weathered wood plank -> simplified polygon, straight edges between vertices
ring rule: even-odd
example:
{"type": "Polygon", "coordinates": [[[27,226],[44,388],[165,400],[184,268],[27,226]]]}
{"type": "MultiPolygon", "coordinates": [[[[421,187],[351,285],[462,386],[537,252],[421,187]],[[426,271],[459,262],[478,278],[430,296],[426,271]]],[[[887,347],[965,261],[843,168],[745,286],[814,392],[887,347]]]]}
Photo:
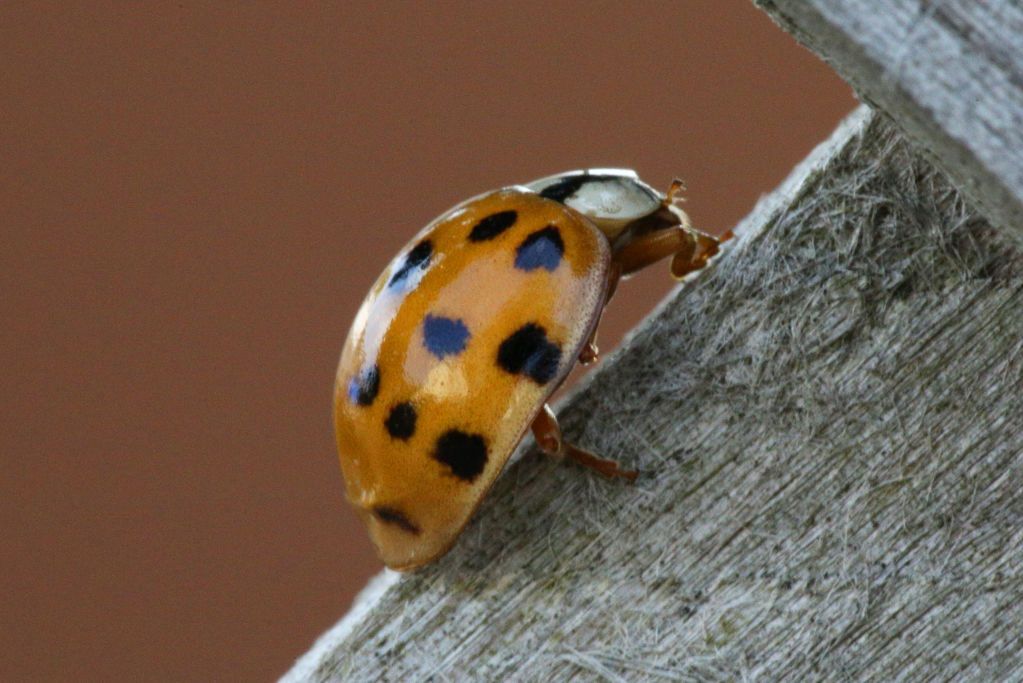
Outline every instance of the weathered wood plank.
{"type": "Polygon", "coordinates": [[[889,114],[909,137],[931,152],[939,164],[996,224],[1023,245],[1023,6],[1016,0],[753,0],[787,30],[833,66],[864,98],[889,114]]]}
{"type": "Polygon", "coordinates": [[[331,632],[287,675],[286,680],[808,680],[927,680],[967,675],[975,680],[1023,679],[1023,495],[1023,264],[950,184],[876,115],[862,110],[744,222],[741,235],[707,272],[671,296],[565,405],[567,434],[644,472],[635,486],[612,483],[530,452],[510,466],[452,554],[418,574],[384,575],[357,611],[331,632]]]}

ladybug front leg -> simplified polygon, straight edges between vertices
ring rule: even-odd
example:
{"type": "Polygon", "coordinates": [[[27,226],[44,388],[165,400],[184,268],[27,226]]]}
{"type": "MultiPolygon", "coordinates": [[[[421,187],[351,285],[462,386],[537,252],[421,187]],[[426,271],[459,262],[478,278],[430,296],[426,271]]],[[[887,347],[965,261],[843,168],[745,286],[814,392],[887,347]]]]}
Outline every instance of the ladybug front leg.
{"type": "Polygon", "coordinates": [[[672,255],[671,272],[676,279],[681,279],[688,274],[704,267],[710,258],[718,252],[720,241],[714,237],[687,226],[677,225],[641,236],[623,247],[614,256],[614,261],[620,265],[622,275],[628,275],[664,258],[672,255]]]}
{"type": "Polygon", "coordinates": [[[608,478],[622,478],[631,482],[637,478],[638,472],[621,469],[617,462],[599,457],[587,451],[563,441],[561,430],[554,413],[548,404],[544,405],[532,424],[532,430],[538,446],[547,454],[556,457],[566,457],[585,467],[591,469],[608,478]]]}

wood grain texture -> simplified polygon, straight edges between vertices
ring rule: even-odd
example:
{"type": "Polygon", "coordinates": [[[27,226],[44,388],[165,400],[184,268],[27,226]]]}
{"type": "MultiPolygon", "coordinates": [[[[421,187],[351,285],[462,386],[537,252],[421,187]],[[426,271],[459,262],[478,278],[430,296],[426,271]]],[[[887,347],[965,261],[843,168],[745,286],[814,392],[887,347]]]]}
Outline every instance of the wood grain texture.
{"type": "Polygon", "coordinates": [[[759,0],[753,0],[787,30],[833,66],[866,100],[888,113],[911,139],[917,141],[998,226],[1023,245],[1023,6],[1016,0],[759,0]]]}
{"type": "Polygon", "coordinates": [[[567,435],[644,472],[635,486],[603,481],[575,467],[549,461],[530,448],[505,473],[451,554],[413,576],[382,575],[350,616],[329,633],[285,676],[288,681],[623,680],[929,680],[967,676],[979,681],[1023,678],[1023,497],[1023,269],[1016,254],[937,172],[877,115],[861,109],[740,226],[740,235],[713,266],[671,296],[567,402],[562,411],[567,435]]]}

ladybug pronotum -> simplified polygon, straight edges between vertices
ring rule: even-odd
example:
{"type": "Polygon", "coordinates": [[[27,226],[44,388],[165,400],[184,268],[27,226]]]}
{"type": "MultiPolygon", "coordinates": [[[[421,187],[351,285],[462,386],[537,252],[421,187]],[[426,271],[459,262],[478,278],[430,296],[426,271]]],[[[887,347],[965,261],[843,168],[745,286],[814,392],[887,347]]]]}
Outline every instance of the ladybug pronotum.
{"type": "Polygon", "coordinates": [[[693,229],[678,203],[681,183],[675,180],[665,198],[628,170],[602,169],[566,173],[480,195],[451,209],[424,228],[384,270],[362,304],[343,347],[334,390],[334,423],[347,497],[362,516],[382,560],[391,569],[410,570],[430,562],[449,550],[525,433],[530,427],[540,448],[548,454],[567,457],[606,476],[633,480],[637,474],[563,441],[557,421],[547,401],[576,363],[596,360],[595,335],[600,316],[619,279],[668,256],[676,279],[703,267],[719,246],[717,239],[693,229]]]}

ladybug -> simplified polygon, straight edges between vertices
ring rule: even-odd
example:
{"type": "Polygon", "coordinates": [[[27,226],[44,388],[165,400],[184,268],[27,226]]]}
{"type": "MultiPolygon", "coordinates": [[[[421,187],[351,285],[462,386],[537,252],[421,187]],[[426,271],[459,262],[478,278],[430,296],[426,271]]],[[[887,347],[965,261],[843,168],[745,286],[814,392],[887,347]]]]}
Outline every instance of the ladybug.
{"type": "Polygon", "coordinates": [[[628,170],[597,169],[565,173],[486,193],[459,204],[422,229],[380,275],[359,309],[342,351],[334,390],[334,422],[347,496],[363,518],[382,561],[393,570],[411,570],[435,560],[451,547],[527,430],[531,428],[539,447],[549,455],[566,457],[605,476],[633,480],[637,474],[564,441],[548,400],[578,360],[586,365],[597,359],[596,326],[620,278],[671,255],[671,272],[677,279],[704,266],[718,250],[719,240],[693,229],[679,205],[682,183],[676,180],[664,197],[628,170]]]}

